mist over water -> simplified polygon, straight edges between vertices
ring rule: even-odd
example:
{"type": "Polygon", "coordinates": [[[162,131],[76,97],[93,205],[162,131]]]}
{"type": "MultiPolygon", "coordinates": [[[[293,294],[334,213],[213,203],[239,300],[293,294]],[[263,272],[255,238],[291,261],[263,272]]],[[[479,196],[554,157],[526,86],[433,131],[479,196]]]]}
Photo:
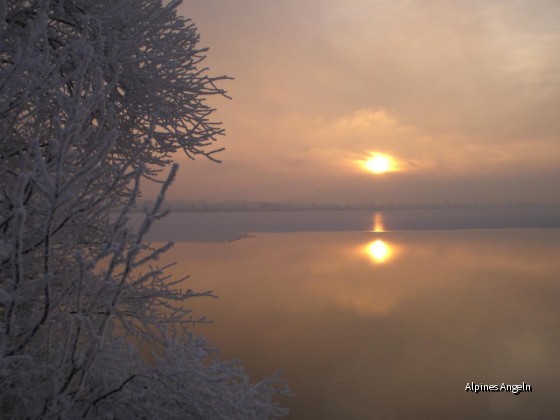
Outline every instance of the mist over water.
{"type": "MultiPolygon", "coordinates": [[[[376,220],[383,225],[383,231],[431,230],[533,228],[560,228],[560,205],[557,206],[532,206],[443,209],[431,209],[372,211],[359,210],[351,211],[340,210],[334,211],[277,211],[225,212],[187,212],[173,213],[157,223],[149,234],[150,240],[167,241],[221,242],[237,238],[241,232],[322,232],[345,231],[375,231],[376,220]]],[[[134,223],[138,223],[142,216],[135,215],[134,223]]]]}
{"type": "Polygon", "coordinates": [[[176,229],[167,231],[179,241],[165,259],[179,262],[172,270],[178,275],[192,274],[187,286],[199,290],[212,289],[220,299],[191,300],[194,315],[207,315],[215,323],[194,327],[221,349],[223,358],[240,358],[256,380],[282,367],[297,397],[287,400],[293,419],[448,418],[553,418],[560,410],[556,392],[560,375],[554,367],[560,342],[560,285],[557,278],[560,271],[560,230],[541,228],[556,225],[552,214],[538,214],[538,209],[515,209],[472,217],[473,211],[424,211],[356,212],[221,213],[173,215],[167,222],[176,229]],[[466,383],[480,384],[530,384],[534,391],[516,395],[506,392],[466,393],[466,383]],[[183,231],[197,225],[202,230],[217,232],[215,236],[180,242],[183,231]],[[256,237],[228,242],[219,239],[251,231],[256,237]]]}

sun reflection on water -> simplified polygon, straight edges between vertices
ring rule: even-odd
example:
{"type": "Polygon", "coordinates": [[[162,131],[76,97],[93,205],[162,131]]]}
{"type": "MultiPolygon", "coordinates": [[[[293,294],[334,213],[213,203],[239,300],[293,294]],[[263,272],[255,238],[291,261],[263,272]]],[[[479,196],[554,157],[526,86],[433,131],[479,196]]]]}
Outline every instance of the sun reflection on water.
{"type": "Polygon", "coordinates": [[[382,213],[375,213],[373,223],[373,232],[385,232],[383,217],[382,213]]]}
{"type": "Polygon", "coordinates": [[[388,261],[393,258],[394,251],[391,245],[385,241],[380,239],[376,239],[365,246],[365,251],[369,256],[372,261],[377,264],[381,264],[388,261]]]}

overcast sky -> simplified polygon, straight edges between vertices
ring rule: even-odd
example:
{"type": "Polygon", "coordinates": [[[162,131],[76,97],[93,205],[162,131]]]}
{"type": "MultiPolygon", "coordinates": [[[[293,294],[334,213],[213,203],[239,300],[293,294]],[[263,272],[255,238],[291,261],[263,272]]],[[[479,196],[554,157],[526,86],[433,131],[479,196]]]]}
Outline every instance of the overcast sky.
{"type": "Polygon", "coordinates": [[[220,166],[202,159],[192,162],[180,156],[181,172],[171,192],[172,199],[303,201],[350,203],[400,203],[454,201],[502,202],[523,201],[557,201],[560,197],[560,2],[553,0],[186,0],[180,10],[198,25],[202,45],[210,48],[206,62],[212,75],[228,74],[236,79],[222,83],[234,100],[216,100],[216,119],[223,121],[228,134],[220,141],[225,148],[220,166]],[[377,175],[362,170],[354,161],[367,158],[372,151],[392,155],[399,163],[401,171],[377,175]]]}

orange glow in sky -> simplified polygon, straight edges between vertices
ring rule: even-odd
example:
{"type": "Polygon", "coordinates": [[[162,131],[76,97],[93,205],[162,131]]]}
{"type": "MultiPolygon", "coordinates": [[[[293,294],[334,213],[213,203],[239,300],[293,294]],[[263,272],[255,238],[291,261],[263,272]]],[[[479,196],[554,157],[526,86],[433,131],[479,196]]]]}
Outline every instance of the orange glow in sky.
{"type": "MultiPolygon", "coordinates": [[[[190,1],[183,2],[180,11],[195,22],[201,36],[200,48],[210,47],[208,58],[199,68],[209,66],[208,76],[228,75],[235,79],[217,82],[235,99],[231,102],[214,95],[207,103],[218,110],[207,118],[211,121],[223,121],[226,135],[208,149],[225,147],[225,151],[214,156],[224,164],[216,165],[201,156],[193,162],[182,152],[174,155],[181,167],[168,198],[172,200],[198,200],[216,202],[241,200],[275,202],[358,204],[408,204],[458,202],[502,203],[525,202],[545,203],[558,196],[558,183],[547,181],[560,177],[558,137],[560,121],[553,109],[558,109],[560,54],[556,53],[560,44],[560,0],[477,1],[363,0],[331,1],[190,1]]],[[[159,195],[158,183],[144,196],[149,200],[159,195]]]]}
{"type": "Polygon", "coordinates": [[[398,167],[394,158],[386,154],[376,153],[373,154],[367,159],[359,161],[360,166],[366,171],[375,174],[383,174],[389,172],[393,172],[398,170],[398,167]]]}

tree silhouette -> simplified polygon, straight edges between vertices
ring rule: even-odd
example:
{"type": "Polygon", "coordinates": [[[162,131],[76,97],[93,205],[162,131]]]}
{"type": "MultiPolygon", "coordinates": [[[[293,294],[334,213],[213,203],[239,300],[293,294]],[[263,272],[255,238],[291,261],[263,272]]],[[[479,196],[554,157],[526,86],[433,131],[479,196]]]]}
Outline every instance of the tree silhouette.
{"type": "Polygon", "coordinates": [[[164,216],[163,199],[178,168],[172,162],[173,154],[181,149],[190,157],[201,155],[215,161],[215,141],[224,132],[219,124],[210,120],[213,109],[204,102],[209,95],[227,95],[215,84],[226,77],[208,77],[207,69],[199,67],[207,50],[197,47],[199,38],[194,24],[176,13],[180,1],[123,0],[0,0],[0,412],[6,418],[149,418],[261,418],[281,416],[286,412],[271,399],[275,392],[287,390],[276,376],[252,385],[239,362],[222,362],[203,338],[190,335],[188,327],[194,320],[184,301],[197,296],[212,296],[211,292],[198,293],[182,288],[185,279],[171,279],[156,261],[172,244],[155,247],[143,239],[153,222],[164,216]],[[128,226],[128,216],[140,196],[140,182],[161,182],[161,192],[136,232],[128,226]]]}

